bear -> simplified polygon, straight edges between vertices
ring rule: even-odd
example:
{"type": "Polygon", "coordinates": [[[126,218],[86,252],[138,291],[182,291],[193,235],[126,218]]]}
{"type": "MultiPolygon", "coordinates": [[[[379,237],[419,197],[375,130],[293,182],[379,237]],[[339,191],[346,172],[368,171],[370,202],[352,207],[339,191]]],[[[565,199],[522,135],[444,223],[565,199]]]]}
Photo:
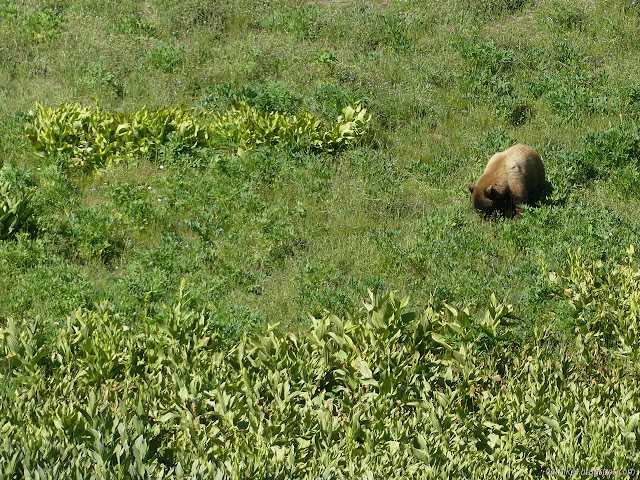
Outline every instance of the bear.
{"type": "Polygon", "coordinates": [[[545,170],[540,155],[530,146],[523,144],[517,144],[501,152],[497,152],[490,158],[484,171],[476,183],[469,183],[468,188],[472,195],[472,202],[474,210],[483,212],[485,220],[497,211],[502,213],[505,218],[519,219],[521,215],[520,205],[534,202],[541,198],[545,184],[545,170]]]}

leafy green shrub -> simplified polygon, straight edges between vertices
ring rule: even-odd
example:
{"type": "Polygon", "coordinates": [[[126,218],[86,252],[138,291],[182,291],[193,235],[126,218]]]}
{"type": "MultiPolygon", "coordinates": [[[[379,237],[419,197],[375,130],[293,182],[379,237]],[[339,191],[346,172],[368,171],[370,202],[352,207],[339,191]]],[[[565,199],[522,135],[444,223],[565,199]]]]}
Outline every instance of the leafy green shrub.
{"type": "Polygon", "coordinates": [[[0,176],[0,240],[5,240],[13,236],[20,230],[26,226],[29,219],[33,212],[30,201],[34,191],[24,192],[0,176]]]}
{"type": "Polygon", "coordinates": [[[211,127],[212,137],[222,145],[236,146],[240,152],[256,145],[272,145],[280,143],[295,145],[321,151],[332,152],[348,146],[357,137],[363,134],[370,117],[366,115],[366,110],[360,105],[345,107],[342,114],[338,118],[336,124],[328,131],[322,132],[320,122],[307,112],[302,112],[296,115],[289,116],[276,112],[262,113],[246,104],[241,103],[222,114],[214,113],[211,127]]]}
{"type": "Polygon", "coordinates": [[[609,349],[636,362],[639,360],[640,334],[640,319],[638,307],[640,299],[640,272],[635,261],[635,249],[632,245],[627,248],[627,258],[619,265],[608,266],[602,261],[589,261],[582,258],[581,251],[569,252],[569,264],[566,271],[549,273],[551,281],[559,287],[572,305],[576,319],[576,332],[579,336],[584,355],[595,357],[603,354],[603,349],[609,349]]]}
{"type": "Polygon", "coordinates": [[[114,112],[106,112],[99,108],[94,109],[77,105],[64,105],[56,109],[37,104],[35,112],[30,112],[34,123],[27,123],[25,127],[26,132],[35,150],[43,155],[53,156],[68,155],[77,166],[95,167],[105,164],[109,155],[119,153],[114,151],[117,146],[116,142],[117,128],[121,121],[121,115],[114,112]]]}
{"type": "Polygon", "coordinates": [[[90,169],[103,166],[110,162],[118,162],[129,157],[154,153],[172,133],[178,134],[179,151],[209,146],[221,149],[236,149],[240,152],[261,145],[286,144],[317,151],[333,152],[349,146],[355,139],[363,134],[370,118],[361,104],[345,107],[334,125],[325,131],[320,122],[307,112],[291,115],[274,112],[263,112],[245,103],[238,103],[225,112],[196,112],[192,109],[174,108],[141,109],[128,114],[72,104],[64,104],[57,108],[46,107],[38,103],[31,115],[33,121],[25,126],[26,133],[36,151],[45,156],[66,155],[72,160],[74,166],[90,169]]]}

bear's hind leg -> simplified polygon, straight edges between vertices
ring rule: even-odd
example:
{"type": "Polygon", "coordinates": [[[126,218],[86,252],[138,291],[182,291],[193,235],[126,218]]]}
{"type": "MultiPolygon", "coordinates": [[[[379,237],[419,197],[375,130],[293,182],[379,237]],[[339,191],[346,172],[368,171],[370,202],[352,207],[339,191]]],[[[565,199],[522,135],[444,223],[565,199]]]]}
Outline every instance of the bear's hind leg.
{"type": "Polygon", "coordinates": [[[520,205],[527,203],[526,195],[511,195],[511,210],[512,214],[511,218],[516,220],[521,218],[521,210],[520,205]]]}

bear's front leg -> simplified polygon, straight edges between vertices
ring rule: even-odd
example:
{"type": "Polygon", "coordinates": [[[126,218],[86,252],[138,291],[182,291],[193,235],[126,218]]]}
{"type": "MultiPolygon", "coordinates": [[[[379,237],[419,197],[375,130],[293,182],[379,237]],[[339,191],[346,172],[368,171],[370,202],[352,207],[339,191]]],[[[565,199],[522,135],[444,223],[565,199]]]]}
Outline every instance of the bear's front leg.
{"type": "Polygon", "coordinates": [[[518,207],[516,207],[513,212],[512,220],[517,220],[521,218],[521,209],[518,207]]]}

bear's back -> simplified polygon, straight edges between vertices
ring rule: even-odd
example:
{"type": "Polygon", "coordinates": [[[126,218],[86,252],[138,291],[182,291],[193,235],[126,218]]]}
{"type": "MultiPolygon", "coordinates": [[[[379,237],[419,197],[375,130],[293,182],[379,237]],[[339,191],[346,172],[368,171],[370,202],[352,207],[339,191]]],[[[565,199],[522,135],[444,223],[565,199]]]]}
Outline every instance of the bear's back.
{"type": "Polygon", "coordinates": [[[527,145],[521,144],[513,146],[501,153],[504,154],[504,170],[508,178],[508,183],[511,185],[516,184],[524,186],[531,195],[542,190],[545,182],[545,170],[540,156],[534,149],[527,145]]]}

